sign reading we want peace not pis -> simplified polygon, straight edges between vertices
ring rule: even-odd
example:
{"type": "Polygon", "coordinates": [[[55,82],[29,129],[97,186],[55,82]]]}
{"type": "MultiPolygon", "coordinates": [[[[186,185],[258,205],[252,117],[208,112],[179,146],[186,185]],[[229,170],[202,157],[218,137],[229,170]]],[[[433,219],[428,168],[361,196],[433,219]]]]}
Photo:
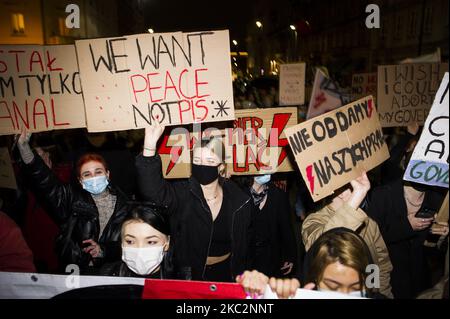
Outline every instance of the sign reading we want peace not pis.
{"type": "Polygon", "coordinates": [[[186,33],[178,32],[134,35],[125,37],[82,40],[76,42],[85,105],[88,130],[92,132],[143,128],[157,121],[166,125],[171,125],[234,120],[234,111],[231,68],[228,30],[186,33]]]}

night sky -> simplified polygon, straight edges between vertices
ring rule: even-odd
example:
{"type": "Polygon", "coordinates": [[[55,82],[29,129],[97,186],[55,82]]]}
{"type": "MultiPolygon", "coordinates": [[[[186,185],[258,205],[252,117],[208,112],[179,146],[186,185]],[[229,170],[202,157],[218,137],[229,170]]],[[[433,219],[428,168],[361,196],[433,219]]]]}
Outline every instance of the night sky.
{"type": "Polygon", "coordinates": [[[230,40],[235,39],[243,46],[247,28],[247,24],[252,18],[252,1],[248,1],[242,0],[238,1],[234,0],[223,1],[217,0],[152,0],[146,0],[146,21],[147,27],[152,28],[157,32],[186,31],[199,31],[219,29],[230,29],[230,40]]]}

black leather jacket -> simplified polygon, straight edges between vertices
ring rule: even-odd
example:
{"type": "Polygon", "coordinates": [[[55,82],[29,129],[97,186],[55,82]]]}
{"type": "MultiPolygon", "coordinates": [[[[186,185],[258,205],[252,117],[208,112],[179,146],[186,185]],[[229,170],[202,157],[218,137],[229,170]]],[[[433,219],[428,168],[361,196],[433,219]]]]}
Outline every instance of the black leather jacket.
{"type": "Polygon", "coordinates": [[[100,233],[99,214],[95,203],[90,193],[75,185],[61,183],[58,179],[45,164],[40,157],[35,154],[33,161],[23,167],[26,177],[30,179],[32,187],[38,198],[46,208],[47,212],[60,227],[61,231],[56,240],[56,251],[64,268],[67,264],[77,264],[83,270],[87,268],[91,260],[90,255],[82,251],[82,240],[92,239],[102,246],[103,257],[94,259],[94,265],[98,266],[105,261],[115,261],[120,260],[120,232],[122,223],[128,211],[127,196],[112,185],[108,186],[110,192],[117,197],[114,211],[101,235],[100,233]]]}

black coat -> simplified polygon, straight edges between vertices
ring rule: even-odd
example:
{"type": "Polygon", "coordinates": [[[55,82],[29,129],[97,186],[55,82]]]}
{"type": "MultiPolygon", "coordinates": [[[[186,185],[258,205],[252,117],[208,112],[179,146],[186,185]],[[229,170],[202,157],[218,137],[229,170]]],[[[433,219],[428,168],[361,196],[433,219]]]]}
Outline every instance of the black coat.
{"type": "MultiPolygon", "coordinates": [[[[161,156],[145,157],[141,154],[136,159],[136,164],[138,175],[138,185],[144,199],[154,202],[159,205],[166,206],[170,215],[171,227],[171,243],[170,248],[173,253],[173,261],[177,268],[190,268],[193,280],[204,280],[205,268],[212,237],[213,225],[212,215],[204,197],[200,184],[193,177],[187,181],[172,183],[167,182],[162,175],[161,156]]],[[[228,201],[229,210],[224,213],[232,214],[231,247],[231,274],[233,278],[252,267],[252,245],[251,222],[253,205],[250,198],[236,185],[232,182],[227,180],[221,180],[223,191],[224,200],[228,201]]]]}
{"type": "Polygon", "coordinates": [[[99,233],[100,229],[98,209],[90,193],[79,187],[69,184],[62,184],[42,160],[39,156],[35,154],[33,161],[24,166],[24,172],[29,179],[38,199],[42,200],[52,218],[60,227],[61,231],[56,240],[56,249],[62,265],[75,264],[79,265],[83,272],[91,260],[90,255],[82,251],[82,240],[92,239],[101,245],[105,257],[96,260],[96,264],[105,261],[111,261],[120,260],[120,234],[122,222],[127,214],[127,197],[118,189],[110,185],[109,190],[116,198],[115,209],[101,235],[99,233]]]}
{"type": "MultiPolygon", "coordinates": [[[[415,298],[418,293],[423,289],[422,282],[426,275],[424,271],[425,264],[424,251],[424,242],[429,232],[428,229],[421,231],[414,231],[411,226],[407,217],[407,206],[404,198],[403,183],[402,179],[399,179],[389,184],[374,189],[370,192],[368,202],[368,215],[377,222],[384,240],[387,246],[393,267],[391,275],[391,282],[393,294],[395,298],[415,298]]],[[[438,211],[443,199],[442,194],[427,190],[422,206],[438,211]]]]}
{"type": "Polygon", "coordinates": [[[291,212],[290,208],[289,199],[286,193],[270,183],[266,201],[262,210],[255,208],[256,211],[253,222],[256,247],[255,257],[256,259],[254,263],[257,269],[270,277],[282,277],[284,271],[279,271],[285,262],[294,263],[294,268],[288,276],[295,274],[295,269],[297,258],[297,250],[295,237],[290,216],[291,212]]]}

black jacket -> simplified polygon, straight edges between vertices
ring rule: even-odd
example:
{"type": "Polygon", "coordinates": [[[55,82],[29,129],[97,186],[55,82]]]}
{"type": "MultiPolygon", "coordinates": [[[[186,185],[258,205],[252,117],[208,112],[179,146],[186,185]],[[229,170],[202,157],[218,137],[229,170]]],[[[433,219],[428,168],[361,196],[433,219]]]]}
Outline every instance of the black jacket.
{"type": "Polygon", "coordinates": [[[286,193],[281,190],[270,182],[266,201],[262,210],[255,207],[255,214],[253,223],[256,248],[255,257],[257,259],[254,263],[258,270],[270,277],[283,277],[283,271],[279,271],[285,262],[289,262],[294,264],[294,268],[288,276],[289,277],[295,274],[295,269],[297,258],[297,250],[295,237],[290,216],[291,213],[289,199],[286,193]]]}
{"type": "MultiPolygon", "coordinates": [[[[204,198],[200,184],[192,178],[187,181],[172,183],[167,182],[162,175],[161,156],[145,157],[141,154],[136,159],[136,164],[138,175],[138,185],[144,199],[154,202],[159,205],[166,206],[170,215],[171,227],[171,248],[174,258],[174,264],[181,268],[190,268],[193,280],[204,280],[205,268],[211,242],[213,227],[213,222],[211,212],[204,198]]],[[[231,274],[233,278],[251,268],[253,252],[252,246],[251,222],[253,206],[250,197],[241,191],[239,187],[229,180],[221,180],[223,189],[224,200],[228,201],[230,210],[225,213],[232,214],[231,249],[231,274]]]]}
{"type": "MultiPolygon", "coordinates": [[[[429,232],[428,228],[422,231],[414,231],[407,217],[407,206],[404,198],[403,183],[402,179],[399,179],[389,184],[373,189],[369,194],[368,208],[367,212],[369,216],[377,222],[384,240],[388,249],[393,268],[391,275],[391,279],[392,291],[395,298],[415,298],[418,293],[423,289],[422,284],[423,278],[427,277],[424,271],[425,264],[424,251],[424,242],[429,232]]],[[[444,197],[439,192],[427,191],[422,206],[438,211],[444,197]]]]}
{"type": "Polygon", "coordinates": [[[95,261],[97,262],[120,260],[120,237],[121,225],[127,213],[127,197],[118,189],[110,185],[108,190],[117,197],[114,211],[101,235],[99,233],[100,227],[98,210],[91,194],[80,187],[69,184],[62,184],[46,165],[39,156],[35,154],[33,161],[24,166],[24,172],[30,180],[38,199],[42,200],[52,218],[60,227],[61,231],[56,240],[56,249],[62,265],[73,264],[79,265],[82,271],[86,269],[91,260],[90,255],[83,252],[81,246],[83,240],[92,239],[100,244],[104,253],[104,257],[95,261]]]}

